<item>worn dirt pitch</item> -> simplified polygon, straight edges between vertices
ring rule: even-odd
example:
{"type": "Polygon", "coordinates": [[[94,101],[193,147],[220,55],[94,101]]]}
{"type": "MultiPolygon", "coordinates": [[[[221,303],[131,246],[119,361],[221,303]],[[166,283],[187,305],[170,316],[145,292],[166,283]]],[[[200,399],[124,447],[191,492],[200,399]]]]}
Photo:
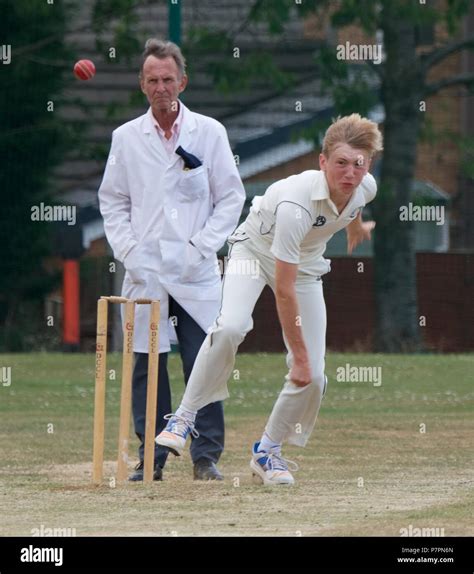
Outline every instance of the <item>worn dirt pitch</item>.
{"type": "MultiPolygon", "coordinates": [[[[224,483],[201,483],[193,481],[189,455],[168,460],[164,481],[148,487],[138,484],[114,487],[109,479],[113,474],[117,425],[108,432],[106,479],[103,487],[90,486],[90,448],[92,421],[92,356],[9,356],[13,374],[11,389],[0,389],[2,427],[0,433],[0,535],[30,536],[36,527],[74,529],[76,535],[189,536],[347,536],[399,535],[402,527],[444,528],[444,535],[473,536],[472,511],[474,499],[472,487],[473,392],[467,374],[473,370],[470,357],[408,357],[395,369],[394,357],[329,355],[328,372],[347,361],[363,365],[383,364],[385,380],[379,389],[367,384],[331,383],[315,432],[306,449],[286,448],[285,455],[300,464],[295,487],[266,488],[253,484],[248,466],[251,442],[258,438],[278,387],[275,382],[285,370],[281,356],[242,356],[237,365],[241,372],[227,407],[227,442],[220,466],[225,475],[224,483]],[[52,423],[55,431],[49,435],[45,427],[52,423]],[[426,432],[420,433],[420,424],[426,424],[426,432]]],[[[110,423],[117,412],[119,383],[109,389],[110,423]]],[[[179,363],[176,357],[171,360],[175,390],[180,394],[179,363]]]]}

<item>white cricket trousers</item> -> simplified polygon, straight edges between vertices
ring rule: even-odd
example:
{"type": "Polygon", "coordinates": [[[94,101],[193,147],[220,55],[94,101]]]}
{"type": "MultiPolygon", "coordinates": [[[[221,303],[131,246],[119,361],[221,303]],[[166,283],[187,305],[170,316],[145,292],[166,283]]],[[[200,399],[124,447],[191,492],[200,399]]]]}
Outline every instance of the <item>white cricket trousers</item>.
{"type": "MultiPolygon", "coordinates": [[[[232,245],[224,279],[222,304],[219,316],[209,332],[198,354],[181,403],[183,410],[197,411],[209,403],[229,397],[227,382],[232,373],[238,347],[253,326],[252,314],[256,303],[266,283],[275,291],[274,270],[274,259],[251,250],[250,238],[232,245]]],[[[289,372],[264,430],[274,442],[305,446],[314,426],[326,385],[325,362],[326,309],[323,295],[322,282],[319,278],[307,276],[303,278],[298,277],[295,285],[303,336],[309,354],[312,377],[311,384],[300,388],[289,379],[289,372]]],[[[293,355],[284,336],[287,352],[287,366],[290,370],[293,363],[293,355]]]]}

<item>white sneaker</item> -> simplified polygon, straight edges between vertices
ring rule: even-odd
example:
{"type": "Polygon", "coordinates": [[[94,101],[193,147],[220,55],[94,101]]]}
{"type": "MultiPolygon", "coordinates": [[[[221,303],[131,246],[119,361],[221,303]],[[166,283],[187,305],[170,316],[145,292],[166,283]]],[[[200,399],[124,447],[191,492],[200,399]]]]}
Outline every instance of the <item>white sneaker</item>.
{"type": "Polygon", "coordinates": [[[298,471],[298,465],[291,461],[285,459],[275,453],[264,451],[259,451],[260,442],[256,442],[253,447],[252,457],[250,464],[253,476],[255,477],[265,485],[276,485],[278,484],[291,485],[295,482],[293,477],[289,470],[290,465],[294,471],[298,471]]]}
{"type": "Polygon", "coordinates": [[[169,421],[164,430],[155,438],[155,442],[160,445],[167,447],[175,456],[180,456],[185,446],[187,437],[190,434],[196,438],[200,435],[194,428],[194,423],[180,416],[172,414],[164,415],[164,419],[169,421]]]}

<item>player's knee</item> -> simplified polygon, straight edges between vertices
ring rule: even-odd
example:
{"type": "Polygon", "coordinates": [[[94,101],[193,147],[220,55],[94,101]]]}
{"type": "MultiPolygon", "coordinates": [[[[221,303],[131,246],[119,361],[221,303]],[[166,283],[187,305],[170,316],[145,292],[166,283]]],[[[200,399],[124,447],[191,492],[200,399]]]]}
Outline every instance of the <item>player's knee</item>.
{"type": "Polygon", "coordinates": [[[318,390],[320,392],[321,396],[324,396],[327,386],[327,377],[323,371],[319,372],[313,372],[312,377],[311,384],[315,386],[318,390]]]}
{"type": "Polygon", "coordinates": [[[243,329],[241,325],[235,324],[229,324],[224,327],[222,331],[223,336],[227,339],[235,343],[240,344],[245,337],[247,330],[243,329]]]}
{"type": "Polygon", "coordinates": [[[226,321],[220,326],[221,336],[228,340],[232,341],[233,343],[240,344],[251,329],[252,325],[245,324],[237,319],[232,321],[226,321]]]}

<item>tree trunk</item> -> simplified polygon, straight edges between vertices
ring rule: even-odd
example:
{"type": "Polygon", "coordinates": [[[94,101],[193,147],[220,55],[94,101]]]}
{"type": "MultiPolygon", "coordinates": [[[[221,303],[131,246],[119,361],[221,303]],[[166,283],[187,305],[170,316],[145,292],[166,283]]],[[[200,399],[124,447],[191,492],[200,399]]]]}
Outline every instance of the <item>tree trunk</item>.
{"type": "Polygon", "coordinates": [[[386,117],[384,129],[384,156],[379,193],[374,204],[374,209],[377,226],[374,236],[376,317],[375,350],[386,352],[396,352],[415,351],[420,349],[420,338],[417,299],[416,266],[413,222],[400,221],[400,206],[407,206],[411,198],[411,185],[415,171],[422,79],[416,54],[414,25],[396,14],[395,2],[388,0],[384,4],[382,17],[386,58],[382,94],[386,117]]]}

